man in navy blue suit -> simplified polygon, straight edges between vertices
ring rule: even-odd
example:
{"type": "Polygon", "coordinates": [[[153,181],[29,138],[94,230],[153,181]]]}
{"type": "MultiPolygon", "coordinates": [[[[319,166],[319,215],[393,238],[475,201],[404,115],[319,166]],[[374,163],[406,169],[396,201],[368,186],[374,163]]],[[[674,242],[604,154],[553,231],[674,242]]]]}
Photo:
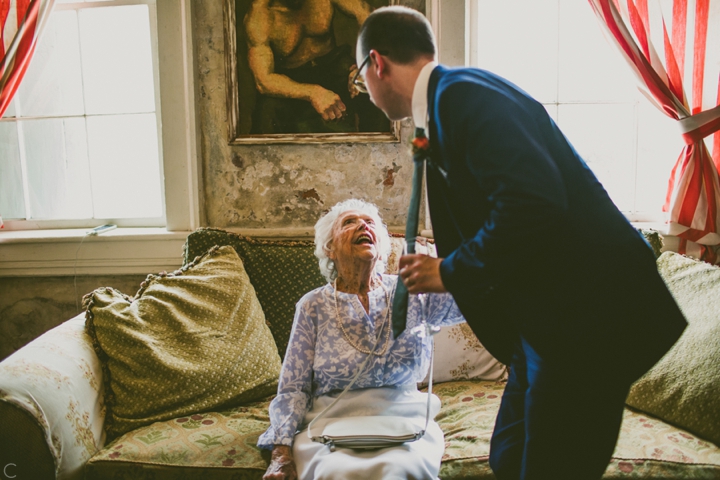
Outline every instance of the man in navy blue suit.
{"type": "Polygon", "coordinates": [[[477,337],[493,355],[511,367],[491,442],[490,465],[499,480],[598,479],[603,475],[617,440],[625,399],[632,383],[657,362],[680,336],[687,323],[657,271],[651,248],[612,203],[607,193],[541,105],[512,83],[487,71],[469,68],[450,69],[435,63],[436,46],[429,23],[421,14],[401,6],[378,9],[367,18],[359,33],[356,58],[360,69],[361,81],[373,101],[392,121],[412,117],[416,127],[424,128],[430,143],[427,182],[431,221],[440,259],[408,254],[401,259],[401,276],[410,293],[450,291],[477,337]]]}

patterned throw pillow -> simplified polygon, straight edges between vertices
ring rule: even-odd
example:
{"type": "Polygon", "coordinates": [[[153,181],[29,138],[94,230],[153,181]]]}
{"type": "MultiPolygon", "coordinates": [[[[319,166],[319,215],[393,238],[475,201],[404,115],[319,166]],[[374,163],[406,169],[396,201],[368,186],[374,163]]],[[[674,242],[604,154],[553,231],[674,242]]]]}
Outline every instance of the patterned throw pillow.
{"type": "Polygon", "coordinates": [[[663,238],[659,231],[652,229],[637,228],[638,231],[648,243],[651,247],[656,258],[657,258],[661,255],[663,247],[664,247],[663,238]]]}
{"type": "MultiPolygon", "coordinates": [[[[438,383],[468,379],[497,381],[507,379],[507,368],[487,351],[479,341],[467,323],[462,323],[457,325],[442,327],[440,332],[434,337],[435,349],[433,375],[433,382],[438,383]]],[[[397,274],[399,258],[402,254],[405,242],[403,237],[392,237],[391,242],[391,253],[389,257],[386,273],[397,274]]],[[[418,237],[415,252],[437,257],[435,245],[423,237],[418,237]]],[[[420,385],[427,385],[427,377],[420,385]]]]}
{"type": "Polygon", "coordinates": [[[325,284],[325,279],[320,273],[317,259],[314,255],[314,243],[310,241],[298,241],[280,240],[266,241],[250,238],[220,229],[208,228],[201,228],[190,234],[186,240],[184,258],[185,265],[215,245],[227,245],[233,247],[242,260],[264,313],[268,325],[273,335],[280,356],[284,358],[292,326],[296,303],[308,292],[325,284]]]}
{"type": "Polygon", "coordinates": [[[673,252],[664,252],[657,261],[660,272],[687,319],[688,325],[682,336],[669,352],[643,377],[633,385],[627,402],[630,406],[655,416],[667,422],[678,426],[720,445],[720,353],[720,268],[673,252]]]}
{"type": "Polygon", "coordinates": [[[149,275],[134,300],[110,288],[100,288],[85,297],[86,327],[102,365],[107,411],[105,427],[110,438],[155,422],[242,403],[275,393],[281,365],[277,350],[252,286],[236,252],[230,247],[214,248],[173,274],[149,275]]]}

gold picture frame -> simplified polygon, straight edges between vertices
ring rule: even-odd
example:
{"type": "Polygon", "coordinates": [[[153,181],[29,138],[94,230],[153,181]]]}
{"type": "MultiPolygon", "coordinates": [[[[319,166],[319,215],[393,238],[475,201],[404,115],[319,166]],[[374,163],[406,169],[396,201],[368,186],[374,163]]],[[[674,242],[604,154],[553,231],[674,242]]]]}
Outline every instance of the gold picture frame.
{"type": "MultiPolygon", "coordinates": [[[[224,0],[224,27],[227,86],[228,136],[230,145],[257,144],[294,144],[400,142],[400,122],[387,120],[379,109],[370,103],[368,98],[362,99],[363,93],[352,103],[360,105],[349,124],[338,125],[323,121],[318,113],[309,110],[311,104],[300,100],[270,99],[258,93],[248,59],[248,49],[245,28],[246,14],[254,0],[224,0]],[[275,117],[286,123],[289,118],[301,118],[297,110],[282,111],[282,108],[299,108],[308,116],[317,115],[310,123],[299,124],[303,131],[282,131],[274,132],[263,129],[259,125],[276,125],[275,117]],[[358,129],[360,124],[362,131],[317,131],[330,127],[340,129],[349,126],[358,129]],[[268,121],[257,117],[275,115],[268,121]],[[270,102],[274,102],[274,108],[265,107],[270,102]]],[[[357,21],[340,11],[333,11],[331,27],[337,51],[342,50],[343,60],[347,65],[350,54],[354,64],[354,46],[357,34],[357,21]]],[[[398,0],[359,0],[369,4],[371,8],[400,3],[398,0]]],[[[299,5],[304,0],[274,0],[299,5]]]]}

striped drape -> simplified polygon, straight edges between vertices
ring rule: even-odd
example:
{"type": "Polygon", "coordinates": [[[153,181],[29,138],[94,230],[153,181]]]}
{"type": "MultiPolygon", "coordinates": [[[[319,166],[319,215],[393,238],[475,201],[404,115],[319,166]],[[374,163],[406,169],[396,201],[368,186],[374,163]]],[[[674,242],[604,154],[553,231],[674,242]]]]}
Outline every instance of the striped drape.
{"type": "MultiPolygon", "coordinates": [[[[55,0],[0,0],[0,117],[4,114],[20,84],[34,52],[40,33],[47,22],[55,0]]],[[[0,229],[4,226],[0,216],[0,229]]]]}
{"type": "Polygon", "coordinates": [[[679,252],[696,256],[711,263],[718,263],[717,247],[720,243],[720,183],[718,173],[720,162],[720,2],[715,0],[588,0],[602,25],[634,71],[646,96],[666,115],[678,121],[680,133],[686,144],[671,173],[664,211],[669,212],[668,234],[680,237],[679,252]],[[705,141],[707,136],[712,143],[712,157],[705,141]]]}

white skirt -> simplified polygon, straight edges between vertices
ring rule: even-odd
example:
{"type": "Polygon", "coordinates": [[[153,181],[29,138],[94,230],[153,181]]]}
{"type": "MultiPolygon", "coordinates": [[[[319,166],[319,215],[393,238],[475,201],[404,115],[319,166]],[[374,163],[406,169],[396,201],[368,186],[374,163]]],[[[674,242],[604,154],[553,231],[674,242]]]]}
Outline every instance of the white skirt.
{"type": "MultiPolygon", "coordinates": [[[[372,479],[395,480],[437,480],[444,448],[444,435],[434,419],[440,408],[440,400],[432,394],[430,412],[430,420],[425,434],[421,439],[395,447],[378,450],[362,451],[340,448],[333,451],[326,445],[312,441],[308,436],[307,424],[336,398],[324,395],[315,399],[312,409],[305,415],[304,426],[294,439],[293,452],[299,480],[368,480],[372,479]]],[[[425,424],[427,394],[419,392],[414,385],[405,387],[389,387],[362,389],[347,392],[337,404],[312,427],[312,435],[320,435],[326,419],[353,416],[395,415],[413,419],[421,429],[425,424]]]]}

